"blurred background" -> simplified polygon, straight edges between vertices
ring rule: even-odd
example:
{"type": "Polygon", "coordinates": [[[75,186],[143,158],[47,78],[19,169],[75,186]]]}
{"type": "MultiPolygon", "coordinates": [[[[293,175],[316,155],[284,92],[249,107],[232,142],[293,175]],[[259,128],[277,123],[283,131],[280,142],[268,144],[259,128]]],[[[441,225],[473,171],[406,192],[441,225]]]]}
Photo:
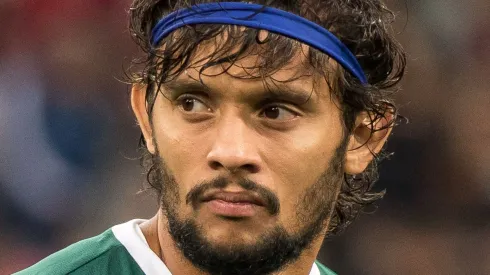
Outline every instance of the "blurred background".
{"type": "MultiPolygon", "coordinates": [[[[145,178],[136,159],[139,131],[129,105],[128,86],[120,81],[124,76],[124,67],[137,52],[127,32],[127,12],[130,1],[102,0],[68,1],[46,0],[0,0],[0,274],[8,274],[21,269],[74,242],[100,233],[113,225],[135,218],[150,218],[156,211],[156,199],[148,193],[138,194],[145,178]]],[[[488,112],[490,101],[488,80],[490,73],[490,2],[486,0],[387,0],[388,5],[398,14],[395,32],[409,54],[407,75],[402,84],[404,90],[396,96],[402,114],[411,119],[409,124],[398,127],[388,145],[388,150],[396,152],[394,156],[381,164],[381,179],[377,184],[378,189],[387,189],[387,195],[374,215],[363,215],[342,235],[326,240],[319,259],[339,274],[490,274],[490,125],[488,112]]]]}

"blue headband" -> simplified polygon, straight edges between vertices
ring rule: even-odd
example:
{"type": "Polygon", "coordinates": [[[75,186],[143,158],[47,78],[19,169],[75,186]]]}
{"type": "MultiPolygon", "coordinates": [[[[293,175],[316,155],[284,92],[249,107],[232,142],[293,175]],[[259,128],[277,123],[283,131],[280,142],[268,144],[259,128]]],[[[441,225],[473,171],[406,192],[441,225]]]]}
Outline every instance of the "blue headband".
{"type": "Polygon", "coordinates": [[[345,45],[329,31],[317,24],[297,15],[281,10],[256,4],[243,3],[239,2],[221,2],[217,3],[209,3],[196,5],[191,8],[184,9],[173,12],[159,21],[153,29],[151,43],[155,47],[169,34],[182,26],[200,24],[222,24],[243,26],[251,28],[266,30],[292,38],[317,49],[329,55],[340,64],[363,84],[367,84],[367,79],[360,65],[355,57],[345,45]]]}

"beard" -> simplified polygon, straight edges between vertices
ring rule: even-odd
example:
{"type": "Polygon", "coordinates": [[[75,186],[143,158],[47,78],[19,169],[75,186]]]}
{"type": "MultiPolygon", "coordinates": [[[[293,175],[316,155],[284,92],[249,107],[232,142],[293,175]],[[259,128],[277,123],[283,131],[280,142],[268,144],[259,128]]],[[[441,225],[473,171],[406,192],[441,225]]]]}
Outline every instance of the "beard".
{"type": "MultiPolygon", "coordinates": [[[[153,183],[161,187],[161,195],[160,199],[161,207],[167,218],[168,224],[168,231],[176,246],[193,265],[210,274],[217,275],[233,274],[238,275],[261,275],[279,271],[296,261],[304,250],[309,248],[312,243],[326,228],[334,207],[338,191],[343,178],[343,160],[345,152],[345,144],[341,144],[330,161],[329,166],[313,185],[308,188],[297,198],[296,207],[295,232],[289,233],[283,225],[276,225],[259,236],[254,244],[250,245],[238,244],[217,245],[210,242],[203,231],[202,227],[191,218],[180,218],[178,214],[178,207],[181,201],[179,194],[179,185],[158,152],[153,157],[153,166],[155,170],[153,183]]],[[[277,216],[280,212],[280,204],[276,195],[271,191],[250,180],[242,179],[236,183],[244,189],[258,193],[265,203],[266,208],[270,215],[277,216]]],[[[224,178],[216,178],[211,181],[201,183],[190,190],[186,196],[186,203],[190,204],[196,209],[200,198],[206,190],[225,187],[230,183],[224,178]]]]}

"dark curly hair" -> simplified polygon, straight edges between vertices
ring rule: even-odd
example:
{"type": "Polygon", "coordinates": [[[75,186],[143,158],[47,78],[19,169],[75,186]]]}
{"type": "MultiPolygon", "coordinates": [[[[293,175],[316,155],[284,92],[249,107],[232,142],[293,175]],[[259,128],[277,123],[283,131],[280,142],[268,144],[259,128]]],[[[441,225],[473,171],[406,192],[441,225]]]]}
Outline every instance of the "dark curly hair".
{"type": "MultiPolygon", "coordinates": [[[[363,111],[370,112],[372,124],[389,113],[395,118],[385,128],[371,131],[377,131],[396,126],[401,119],[391,97],[404,74],[406,59],[404,51],[392,34],[391,25],[394,20],[394,14],[380,0],[256,0],[248,1],[285,10],[301,16],[320,25],[329,30],[341,40],[356,57],[366,75],[369,85],[364,85],[341,67],[333,69],[329,65],[329,56],[311,47],[306,54],[308,58],[308,70],[323,75],[331,87],[332,95],[338,98],[343,116],[344,138],[348,137],[353,129],[356,115],[363,111]]],[[[200,75],[208,68],[218,64],[223,66],[225,71],[239,59],[255,54],[259,61],[253,68],[246,68],[247,75],[234,77],[255,78],[271,78],[273,74],[292,60],[297,52],[303,50],[299,42],[280,35],[271,34],[264,40],[259,39],[259,31],[255,29],[241,28],[236,26],[212,24],[186,26],[164,38],[157,48],[152,47],[150,40],[152,29],[159,20],[172,11],[197,4],[217,1],[201,0],[134,0],[130,10],[130,32],[135,41],[144,52],[144,56],[134,60],[129,75],[133,84],[147,84],[146,98],[148,114],[151,114],[156,95],[161,85],[173,79],[187,69],[206,59],[206,64],[200,68],[200,75]],[[197,47],[205,43],[214,43],[215,50],[200,60],[193,60],[197,47]],[[222,36],[225,31],[228,35],[222,36]]],[[[376,192],[371,190],[378,177],[377,163],[389,154],[384,152],[375,155],[375,159],[361,175],[344,175],[344,179],[329,227],[327,236],[338,233],[348,226],[365,207],[382,198],[386,191],[376,192]]],[[[140,140],[140,148],[143,152],[142,163],[147,172],[148,183],[161,197],[162,187],[154,180],[156,171],[154,157],[147,150],[143,136],[140,140]]]]}

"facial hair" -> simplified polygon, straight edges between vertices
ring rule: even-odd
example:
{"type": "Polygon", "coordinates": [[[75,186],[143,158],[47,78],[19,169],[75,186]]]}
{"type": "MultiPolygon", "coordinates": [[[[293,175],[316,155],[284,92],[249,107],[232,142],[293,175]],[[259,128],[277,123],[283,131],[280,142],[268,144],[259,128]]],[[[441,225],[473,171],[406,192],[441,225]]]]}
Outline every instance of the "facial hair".
{"type": "MultiPolygon", "coordinates": [[[[181,201],[179,195],[179,184],[157,152],[153,159],[155,170],[154,183],[161,184],[161,207],[167,218],[168,224],[168,231],[176,246],[193,265],[210,274],[217,275],[233,274],[238,275],[258,275],[268,274],[282,270],[299,258],[302,252],[310,247],[312,243],[325,230],[333,209],[339,187],[343,178],[343,160],[345,152],[345,146],[341,144],[330,161],[329,166],[313,185],[308,188],[296,201],[296,232],[290,234],[283,225],[277,225],[261,235],[253,245],[238,245],[231,243],[226,246],[213,244],[206,237],[201,227],[191,218],[179,218],[178,207],[181,201]]],[[[271,191],[250,180],[242,179],[236,183],[245,190],[257,192],[265,202],[265,206],[271,215],[278,215],[280,211],[280,205],[277,196],[271,191]]],[[[199,197],[207,190],[214,188],[225,188],[229,182],[224,178],[216,178],[211,181],[201,183],[189,191],[186,197],[186,203],[196,204],[199,197]]]]}

